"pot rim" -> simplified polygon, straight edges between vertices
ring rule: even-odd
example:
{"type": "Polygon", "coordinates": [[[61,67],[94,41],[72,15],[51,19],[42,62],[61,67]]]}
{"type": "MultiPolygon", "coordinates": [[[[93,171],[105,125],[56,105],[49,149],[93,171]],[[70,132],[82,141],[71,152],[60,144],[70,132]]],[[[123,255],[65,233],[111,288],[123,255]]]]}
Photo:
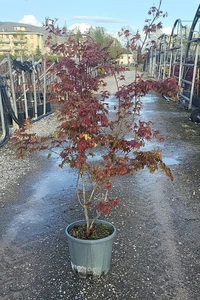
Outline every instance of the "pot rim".
{"type": "Polygon", "coordinates": [[[69,230],[75,225],[80,224],[84,224],[85,222],[85,220],[78,220],[71,223],[66,227],[65,232],[68,238],[72,240],[78,242],[76,243],[89,244],[94,244],[101,243],[105,242],[114,238],[116,234],[116,230],[115,226],[111,223],[107,221],[98,219],[95,223],[101,223],[106,224],[112,227],[113,229],[113,233],[108,236],[107,237],[93,240],[87,240],[81,239],[74,237],[69,234],[69,230]]]}

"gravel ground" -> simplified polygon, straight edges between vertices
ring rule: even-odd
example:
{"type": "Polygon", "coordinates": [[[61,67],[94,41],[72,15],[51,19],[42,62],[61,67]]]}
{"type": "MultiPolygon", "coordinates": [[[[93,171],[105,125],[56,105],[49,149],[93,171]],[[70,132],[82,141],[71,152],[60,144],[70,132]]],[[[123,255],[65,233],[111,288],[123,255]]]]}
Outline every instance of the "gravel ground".
{"type": "MultiPolygon", "coordinates": [[[[6,145],[0,148],[0,170],[1,178],[0,201],[0,206],[4,204],[4,200],[9,192],[15,185],[20,185],[21,180],[28,174],[33,173],[37,170],[40,169],[44,161],[40,156],[36,154],[32,154],[28,156],[23,159],[17,159],[13,145],[8,142],[6,145]]],[[[37,122],[33,123],[33,130],[39,135],[45,136],[49,134],[54,131],[56,127],[57,121],[55,113],[53,113],[37,122]]]]}
{"type": "MultiPolygon", "coordinates": [[[[69,169],[63,170],[58,168],[56,156],[47,162],[44,154],[34,154],[22,161],[14,159],[14,151],[8,145],[0,149],[1,161],[0,171],[3,177],[2,182],[4,187],[1,199],[2,207],[0,211],[0,300],[57,300],[61,299],[70,300],[128,300],[132,299],[141,300],[200,300],[200,288],[200,184],[200,126],[189,121],[188,114],[179,104],[167,101],[154,95],[148,95],[145,99],[144,109],[142,116],[153,121],[167,139],[162,146],[164,161],[171,166],[175,181],[171,182],[161,173],[150,175],[145,169],[132,176],[126,176],[122,179],[115,179],[113,195],[121,198],[121,206],[109,218],[117,228],[117,236],[114,243],[111,267],[109,274],[98,279],[89,278],[85,280],[78,278],[72,273],[64,229],[71,222],[82,217],[82,213],[77,203],[74,191],[75,187],[75,172],[69,169]]],[[[55,128],[55,116],[51,115],[34,125],[37,132],[44,132],[44,127],[48,131],[55,128]]],[[[113,88],[112,78],[108,78],[109,84],[113,88]]],[[[128,73],[130,79],[133,73],[128,73]]],[[[148,147],[158,146],[153,144],[148,147]]]]}

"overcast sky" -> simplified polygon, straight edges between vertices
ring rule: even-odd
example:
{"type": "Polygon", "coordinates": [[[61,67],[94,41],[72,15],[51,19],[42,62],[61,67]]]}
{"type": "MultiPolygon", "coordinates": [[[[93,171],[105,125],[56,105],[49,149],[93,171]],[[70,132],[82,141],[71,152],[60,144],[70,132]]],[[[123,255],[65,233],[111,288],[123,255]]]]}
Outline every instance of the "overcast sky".
{"type": "MultiPolygon", "coordinates": [[[[65,23],[68,28],[74,24],[81,24],[84,26],[90,25],[104,27],[110,32],[118,31],[123,27],[129,27],[134,30],[143,28],[144,21],[148,16],[148,9],[153,5],[158,5],[159,0],[102,0],[98,1],[94,0],[59,0],[55,1],[47,0],[0,0],[1,7],[0,12],[0,21],[10,21],[17,22],[21,21],[27,23],[40,26],[45,21],[45,17],[58,18],[58,24],[63,27],[65,23]]],[[[168,17],[161,20],[164,27],[171,28],[176,20],[177,18],[188,22],[186,23],[190,26],[200,3],[198,0],[162,0],[162,8],[163,12],[168,12],[168,17]]]]}

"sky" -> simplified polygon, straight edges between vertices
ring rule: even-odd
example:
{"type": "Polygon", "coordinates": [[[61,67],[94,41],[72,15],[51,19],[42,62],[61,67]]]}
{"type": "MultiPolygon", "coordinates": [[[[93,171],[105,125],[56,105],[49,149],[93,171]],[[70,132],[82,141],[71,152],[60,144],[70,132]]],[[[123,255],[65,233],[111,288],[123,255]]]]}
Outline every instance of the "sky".
{"type": "MultiPolygon", "coordinates": [[[[38,26],[40,26],[45,22],[45,18],[58,19],[57,24],[62,27],[66,24],[67,28],[71,29],[78,24],[83,28],[86,28],[92,26],[104,27],[109,34],[120,31],[122,27],[131,29],[134,31],[143,29],[145,19],[150,17],[147,14],[150,7],[154,5],[156,6],[159,4],[159,0],[81,0],[59,0],[55,1],[49,0],[0,0],[0,22],[21,22],[38,26]]],[[[168,17],[161,19],[164,28],[164,32],[170,34],[175,21],[178,19],[184,20],[184,24],[190,26],[193,19],[200,4],[200,0],[162,0],[162,11],[168,13],[168,17]]]]}

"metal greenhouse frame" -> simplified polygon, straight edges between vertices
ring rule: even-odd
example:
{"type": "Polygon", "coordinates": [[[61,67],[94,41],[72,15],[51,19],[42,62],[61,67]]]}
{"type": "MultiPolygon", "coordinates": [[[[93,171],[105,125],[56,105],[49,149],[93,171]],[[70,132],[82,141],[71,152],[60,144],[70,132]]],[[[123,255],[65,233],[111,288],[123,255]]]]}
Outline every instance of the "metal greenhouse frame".
{"type": "Polygon", "coordinates": [[[169,67],[168,77],[173,76],[177,78],[179,86],[181,85],[181,79],[182,75],[183,63],[185,52],[185,48],[187,41],[186,26],[182,26],[182,21],[179,19],[177,19],[174,24],[172,30],[169,41],[168,55],[169,67]]]}
{"type": "Polygon", "coordinates": [[[183,23],[191,21],[182,21],[181,19],[177,19],[174,24],[170,36],[164,34],[159,37],[157,41],[157,49],[151,47],[148,52],[148,61],[147,70],[150,75],[159,79],[160,81],[173,76],[175,77],[180,88],[179,98],[186,108],[191,109],[196,107],[200,108],[200,19],[200,5],[199,5],[191,25],[190,30],[183,23]]]}
{"type": "Polygon", "coordinates": [[[200,5],[199,5],[190,29],[186,48],[185,52],[185,57],[183,65],[183,69],[181,79],[181,84],[180,82],[181,88],[180,99],[185,103],[189,110],[192,106],[196,107],[200,107],[200,61],[199,57],[200,51],[200,32],[199,27],[200,9],[200,5]]]}

